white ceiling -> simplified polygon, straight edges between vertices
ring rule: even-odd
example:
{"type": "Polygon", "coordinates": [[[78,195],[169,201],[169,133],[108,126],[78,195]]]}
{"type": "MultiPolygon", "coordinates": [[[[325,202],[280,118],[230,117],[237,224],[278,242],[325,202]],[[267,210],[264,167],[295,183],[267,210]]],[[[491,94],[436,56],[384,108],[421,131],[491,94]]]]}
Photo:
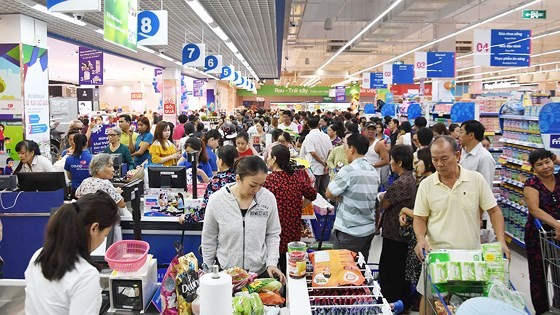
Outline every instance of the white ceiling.
{"type": "MultiPolygon", "coordinates": [[[[154,73],[154,67],[128,59],[105,53],[104,56],[104,78],[105,84],[116,85],[131,85],[139,81],[145,84],[151,83],[154,73]],[[121,70],[126,68],[126,72],[121,70]]],[[[78,83],[78,46],[74,44],[51,38],[48,38],[49,70],[49,79],[52,81],[61,81],[76,84],[78,83]]]]}

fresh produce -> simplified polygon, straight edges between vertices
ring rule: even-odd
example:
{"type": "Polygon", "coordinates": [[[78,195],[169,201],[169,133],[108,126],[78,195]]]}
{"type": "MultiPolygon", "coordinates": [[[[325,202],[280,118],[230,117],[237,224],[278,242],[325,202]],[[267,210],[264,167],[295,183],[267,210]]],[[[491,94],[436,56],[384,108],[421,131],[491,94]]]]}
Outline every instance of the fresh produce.
{"type": "Polygon", "coordinates": [[[253,282],[253,281],[257,276],[257,275],[253,273],[249,273],[243,269],[239,267],[234,267],[226,270],[224,271],[232,277],[233,291],[233,292],[237,292],[239,291],[244,287],[253,282]]]}
{"type": "Polygon", "coordinates": [[[257,293],[269,291],[273,292],[278,293],[282,287],[282,283],[277,280],[273,278],[263,278],[259,279],[255,279],[255,281],[243,288],[243,291],[247,291],[250,293],[257,292],[257,293]]]}
{"type": "Polygon", "coordinates": [[[233,315],[264,315],[264,306],[258,294],[256,293],[249,294],[246,292],[240,292],[234,297],[232,302],[233,304],[233,315]]]}

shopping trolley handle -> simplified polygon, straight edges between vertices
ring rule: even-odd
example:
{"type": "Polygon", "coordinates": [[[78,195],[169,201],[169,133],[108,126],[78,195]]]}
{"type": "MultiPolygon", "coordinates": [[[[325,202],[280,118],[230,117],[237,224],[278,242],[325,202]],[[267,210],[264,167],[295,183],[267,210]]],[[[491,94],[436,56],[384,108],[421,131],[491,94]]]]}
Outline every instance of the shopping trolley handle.
{"type": "Polygon", "coordinates": [[[544,229],[540,220],[535,218],[534,222],[537,228],[537,229],[545,231],[544,230],[544,229]]]}

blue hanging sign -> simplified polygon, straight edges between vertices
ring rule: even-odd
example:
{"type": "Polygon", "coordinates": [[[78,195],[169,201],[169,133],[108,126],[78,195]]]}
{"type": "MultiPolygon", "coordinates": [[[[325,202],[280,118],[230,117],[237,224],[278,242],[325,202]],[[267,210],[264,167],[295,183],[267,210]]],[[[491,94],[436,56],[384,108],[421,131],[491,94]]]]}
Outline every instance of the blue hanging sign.
{"type": "Polygon", "coordinates": [[[137,37],[138,35],[137,44],[140,45],[168,45],[168,12],[163,10],[155,10],[153,11],[142,11],[138,13],[138,24],[137,37]]]}
{"type": "Polygon", "coordinates": [[[477,29],[474,33],[473,49],[474,53],[474,64],[482,66],[522,67],[526,67],[530,65],[531,40],[531,30],[513,30],[495,29],[491,30],[485,29],[477,29]]]}
{"type": "Polygon", "coordinates": [[[395,84],[413,84],[414,82],[414,65],[410,64],[393,64],[392,66],[393,74],[393,78],[392,83],[395,84]]]}
{"type": "Polygon", "coordinates": [[[222,66],[220,78],[222,80],[233,81],[235,78],[235,70],[234,66],[224,66],[223,68],[222,66]]]}
{"type": "Polygon", "coordinates": [[[222,69],[222,56],[220,55],[208,55],[210,56],[206,56],[205,63],[204,71],[210,73],[221,73],[222,69]]]}
{"type": "Polygon", "coordinates": [[[383,73],[381,72],[378,72],[374,73],[370,73],[370,88],[374,89],[378,89],[385,88],[388,86],[383,82],[383,73]]]}
{"type": "Polygon", "coordinates": [[[182,53],[182,62],[184,66],[203,67],[205,64],[205,44],[196,44],[190,43],[183,46],[182,53]]]}
{"type": "Polygon", "coordinates": [[[427,78],[451,78],[455,77],[455,52],[427,52],[427,78]]]}

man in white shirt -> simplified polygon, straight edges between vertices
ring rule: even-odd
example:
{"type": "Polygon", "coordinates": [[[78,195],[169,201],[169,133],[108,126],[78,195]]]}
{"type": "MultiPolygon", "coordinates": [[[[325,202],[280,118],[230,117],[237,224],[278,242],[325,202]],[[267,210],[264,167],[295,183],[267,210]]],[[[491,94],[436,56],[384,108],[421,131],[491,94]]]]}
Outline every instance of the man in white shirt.
{"type": "Polygon", "coordinates": [[[292,121],[293,113],[289,110],[284,110],[282,114],[282,118],[283,122],[282,123],[278,125],[278,128],[282,130],[289,130],[295,133],[298,133],[298,125],[293,122],[292,121]]]}
{"type": "Polygon", "coordinates": [[[310,162],[310,169],[315,177],[315,189],[325,198],[325,192],[329,182],[329,177],[327,163],[327,159],[329,154],[332,149],[332,144],[329,136],[318,129],[319,121],[319,116],[311,116],[308,121],[308,125],[311,129],[309,133],[306,137],[302,145],[302,151],[310,162]]]}
{"type": "MultiPolygon", "coordinates": [[[[482,175],[491,188],[493,186],[493,180],[495,172],[495,161],[491,153],[482,146],[482,141],[484,137],[485,128],[483,124],[475,120],[469,120],[461,123],[459,141],[462,148],[460,162],[461,166],[466,169],[478,172],[482,175]]],[[[482,217],[483,221],[483,228],[486,228],[488,223],[488,216],[485,212],[482,217]]],[[[492,226],[488,226],[489,230],[492,226]]]]}

